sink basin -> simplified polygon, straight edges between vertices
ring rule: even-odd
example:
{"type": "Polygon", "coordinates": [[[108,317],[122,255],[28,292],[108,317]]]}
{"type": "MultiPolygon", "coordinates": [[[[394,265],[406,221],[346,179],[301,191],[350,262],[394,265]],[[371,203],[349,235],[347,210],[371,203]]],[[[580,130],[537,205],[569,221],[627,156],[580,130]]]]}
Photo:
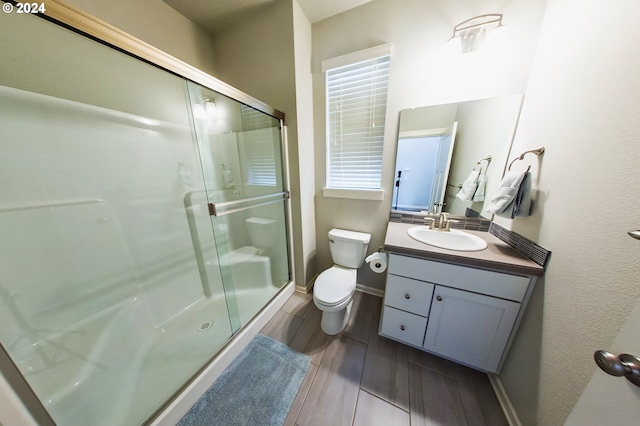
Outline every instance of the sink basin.
{"type": "Polygon", "coordinates": [[[479,251],[487,248],[487,244],[485,240],[475,235],[462,231],[453,229],[448,232],[444,231],[432,230],[425,226],[417,226],[408,229],[407,234],[413,239],[425,244],[445,249],[459,251],[479,251]]]}

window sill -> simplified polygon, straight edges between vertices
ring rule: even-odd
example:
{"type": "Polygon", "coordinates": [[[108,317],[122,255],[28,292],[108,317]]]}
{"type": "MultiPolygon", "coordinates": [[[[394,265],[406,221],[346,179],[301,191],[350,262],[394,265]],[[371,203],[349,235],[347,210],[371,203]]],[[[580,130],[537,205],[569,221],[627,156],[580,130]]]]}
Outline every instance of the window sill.
{"type": "Polygon", "coordinates": [[[372,200],[380,201],[383,200],[384,192],[382,189],[376,190],[352,189],[343,189],[323,187],[323,196],[327,198],[342,198],[349,199],[372,200]]]}

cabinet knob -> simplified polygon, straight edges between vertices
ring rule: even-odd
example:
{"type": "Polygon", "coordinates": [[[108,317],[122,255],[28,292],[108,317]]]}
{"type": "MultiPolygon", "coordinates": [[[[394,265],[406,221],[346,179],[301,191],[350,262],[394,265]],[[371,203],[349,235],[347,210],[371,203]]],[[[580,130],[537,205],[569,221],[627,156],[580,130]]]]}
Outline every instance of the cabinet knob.
{"type": "Polygon", "coordinates": [[[403,325],[401,325],[400,328],[403,332],[405,330],[405,326],[403,325]]]}
{"type": "Polygon", "coordinates": [[[411,295],[410,297],[410,293],[409,295],[408,293],[404,295],[405,299],[410,299],[411,295]]]}
{"type": "Polygon", "coordinates": [[[437,301],[442,301],[443,300],[441,296],[439,294],[436,298],[437,301]]]}

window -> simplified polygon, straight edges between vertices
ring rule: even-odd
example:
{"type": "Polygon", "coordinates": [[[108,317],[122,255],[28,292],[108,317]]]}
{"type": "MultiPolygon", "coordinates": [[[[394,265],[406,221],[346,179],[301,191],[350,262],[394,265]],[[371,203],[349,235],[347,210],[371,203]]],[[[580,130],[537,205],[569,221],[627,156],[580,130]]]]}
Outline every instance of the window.
{"type": "Polygon", "coordinates": [[[245,145],[245,156],[247,164],[247,182],[252,185],[269,186],[276,186],[276,159],[274,149],[274,144],[279,142],[278,129],[272,127],[275,123],[273,118],[250,107],[242,105],[241,109],[242,115],[243,131],[241,135],[245,145]]]}
{"type": "Polygon", "coordinates": [[[391,45],[385,45],[322,62],[326,76],[327,130],[327,187],[333,189],[379,190],[381,186],[383,145],[391,45]]]}
{"type": "Polygon", "coordinates": [[[252,185],[271,186],[276,186],[276,163],[274,151],[274,133],[271,128],[243,132],[243,136],[247,152],[247,182],[252,185]]]}

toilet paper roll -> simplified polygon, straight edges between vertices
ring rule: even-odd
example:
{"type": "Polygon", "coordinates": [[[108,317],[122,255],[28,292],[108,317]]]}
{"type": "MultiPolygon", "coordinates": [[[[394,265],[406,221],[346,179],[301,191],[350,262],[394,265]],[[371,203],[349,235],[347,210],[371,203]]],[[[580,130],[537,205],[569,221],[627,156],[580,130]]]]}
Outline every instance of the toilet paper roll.
{"type": "Polygon", "coordinates": [[[385,253],[377,252],[370,255],[365,260],[369,265],[371,270],[376,273],[381,273],[385,271],[387,267],[387,257],[385,253]]]}

